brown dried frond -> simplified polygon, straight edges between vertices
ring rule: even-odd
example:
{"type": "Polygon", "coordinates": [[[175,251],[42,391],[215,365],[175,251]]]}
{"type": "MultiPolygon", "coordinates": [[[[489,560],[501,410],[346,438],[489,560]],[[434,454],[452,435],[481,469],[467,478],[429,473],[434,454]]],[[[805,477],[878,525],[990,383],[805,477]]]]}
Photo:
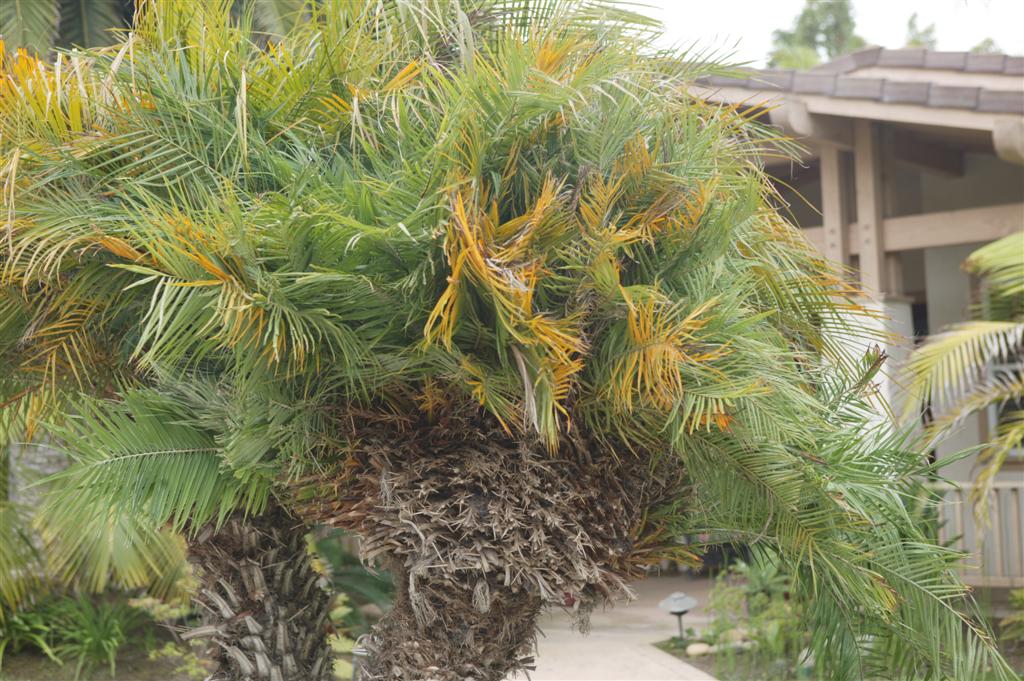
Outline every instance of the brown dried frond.
{"type": "Polygon", "coordinates": [[[302,482],[308,502],[302,511],[309,521],[343,527],[361,535],[363,560],[384,562],[399,576],[400,591],[395,610],[373,636],[375,664],[367,678],[395,678],[393,669],[438,668],[437,679],[500,679],[510,670],[529,665],[533,621],[545,605],[565,607],[575,614],[579,628],[586,628],[588,613],[597,605],[630,597],[628,582],[641,576],[658,544],[667,543],[658,524],[650,521],[649,511],[680,491],[682,476],[677,463],[668,459],[652,468],[649,458],[612,455],[582,438],[563,440],[554,455],[539,441],[512,439],[499,425],[474,413],[451,413],[415,429],[362,429],[347,459],[330,472],[302,482]],[[399,634],[412,625],[423,638],[413,641],[399,634]]]}

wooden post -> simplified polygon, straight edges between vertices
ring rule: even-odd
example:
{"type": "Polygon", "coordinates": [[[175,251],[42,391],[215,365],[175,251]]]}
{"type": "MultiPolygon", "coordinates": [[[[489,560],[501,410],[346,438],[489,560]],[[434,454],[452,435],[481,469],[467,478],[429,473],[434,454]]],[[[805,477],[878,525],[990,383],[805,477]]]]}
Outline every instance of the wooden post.
{"type": "Polygon", "coordinates": [[[845,266],[849,266],[849,246],[847,228],[849,220],[847,195],[846,195],[841,154],[841,149],[827,144],[820,149],[820,169],[822,193],[822,210],[824,234],[824,253],[827,258],[845,266]]]}
{"type": "Polygon", "coordinates": [[[889,291],[888,273],[885,264],[885,247],[882,228],[883,212],[883,192],[881,153],[877,123],[859,118],[854,125],[854,150],[858,238],[861,279],[862,286],[868,294],[880,298],[889,291]]]}

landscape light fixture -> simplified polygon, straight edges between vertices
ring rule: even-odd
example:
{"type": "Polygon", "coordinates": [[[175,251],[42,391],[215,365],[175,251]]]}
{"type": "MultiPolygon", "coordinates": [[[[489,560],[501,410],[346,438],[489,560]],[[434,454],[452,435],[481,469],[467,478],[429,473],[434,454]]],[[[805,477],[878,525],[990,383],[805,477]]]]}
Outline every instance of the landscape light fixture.
{"type": "Polygon", "coordinates": [[[659,607],[664,610],[677,617],[680,642],[684,640],[683,626],[682,621],[683,615],[687,614],[697,603],[696,599],[681,592],[674,592],[659,603],[659,607]]]}

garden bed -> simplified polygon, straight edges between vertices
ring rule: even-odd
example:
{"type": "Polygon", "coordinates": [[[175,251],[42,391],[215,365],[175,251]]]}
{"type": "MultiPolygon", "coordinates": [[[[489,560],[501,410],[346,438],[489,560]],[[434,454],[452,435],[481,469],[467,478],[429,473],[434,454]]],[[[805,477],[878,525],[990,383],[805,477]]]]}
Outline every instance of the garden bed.
{"type": "MultiPolygon", "coordinates": [[[[180,657],[168,656],[152,659],[145,650],[126,652],[118,657],[115,677],[116,681],[196,681],[206,677],[202,674],[197,676],[182,668],[187,666],[187,661],[180,657]]],[[[74,665],[59,666],[44,656],[30,653],[21,653],[16,655],[8,655],[4,657],[4,669],[0,674],[0,681],[74,681],[75,677],[74,665]]],[[[90,678],[94,681],[100,681],[111,678],[109,669],[97,669],[90,678]]]]}
{"type": "MultiPolygon", "coordinates": [[[[681,642],[677,637],[653,644],[658,648],[713,676],[720,681],[803,681],[814,678],[811,670],[801,670],[795,673],[789,671],[784,661],[780,661],[776,667],[766,666],[763,659],[755,653],[741,650],[734,650],[724,654],[710,654],[693,657],[687,655],[686,651],[689,641],[681,642]]],[[[1003,652],[1007,660],[1024,681],[1024,648],[1003,652]]],[[[988,681],[996,679],[996,675],[985,675],[975,681],[988,681]]]]}
{"type": "Polygon", "coordinates": [[[776,665],[766,665],[762,656],[746,650],[738,649],[692,657],[685,652],[690,641],[681,642],[678,638],[673,638],[656,643],[656,647],[715,677],[720,681],[804,681],[813,678],[813,673],[809,670],[792,673],[787,662],[781,659],[776,665]]]}

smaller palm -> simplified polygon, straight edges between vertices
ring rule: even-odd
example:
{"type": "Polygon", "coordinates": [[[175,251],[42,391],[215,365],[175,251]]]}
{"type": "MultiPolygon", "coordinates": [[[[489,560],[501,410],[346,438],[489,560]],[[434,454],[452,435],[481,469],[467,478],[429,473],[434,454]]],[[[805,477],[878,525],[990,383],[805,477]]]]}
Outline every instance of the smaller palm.
{"type": "Polygon", "coordinates": [[[964,269],[984,279],[983,301],[975,309],[975,319],[954,325],[931,337],[912,355],[908,367],[910,375],[908,409],[915,410],[923,405],[930,406],[935,417],[926,427],[934,443],[948,434],[968,416],[995,406],[1004,410],[994,437],[979,457],[982,464],[972,496],[979,505],[987,498],[992,481],[1001,468],[1009,453],[1024,443],[1024,299],[1024,231],[1003,238],[974,251],[964,263],[964,269]]]}

